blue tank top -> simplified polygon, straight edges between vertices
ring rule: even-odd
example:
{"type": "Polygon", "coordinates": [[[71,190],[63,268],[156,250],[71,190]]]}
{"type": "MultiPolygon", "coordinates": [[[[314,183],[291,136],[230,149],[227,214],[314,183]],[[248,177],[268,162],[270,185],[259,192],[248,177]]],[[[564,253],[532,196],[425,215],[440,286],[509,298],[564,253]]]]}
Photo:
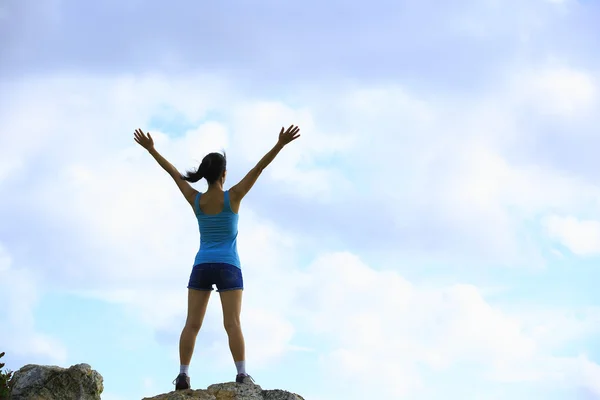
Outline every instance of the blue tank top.
{"type": "Polygon", "coordinates": [[[224,205],[222,210],[219,214],[210,215],[204,214],[201,210],[199,204],[201,193],[196,194],[194,209],[198,222],[200,233],[200,247],[195,258],[194,265],[205,263],[226,263],[241,268],[237,247],[238,221],[238,214],[232,212],[229,197],[229,191],[224,191],[224,205]]]}

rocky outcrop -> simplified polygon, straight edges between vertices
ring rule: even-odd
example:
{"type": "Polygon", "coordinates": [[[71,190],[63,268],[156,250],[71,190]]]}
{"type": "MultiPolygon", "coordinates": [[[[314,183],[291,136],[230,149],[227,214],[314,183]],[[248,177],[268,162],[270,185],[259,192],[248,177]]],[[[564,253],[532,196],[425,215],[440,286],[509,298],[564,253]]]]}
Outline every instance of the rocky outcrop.
{"type": "MultiPolygon", "coordinates": [[[[86,364],[78,364],[66,369],[55,366],[26,365],[14,373],[12,394],[10,400],[101,400],[101,394],[103,390],[103,377],[86,364]]],[[[175,391],[142,400],[190,400],[194,399],[203,400],[305,400],[301,396],[282,390],[264,390],[258,385],[229,382],[211,385],[205,390],[195,390],[175,391]]]]}
{"type": "Polygon", "coordinates": [[[259,385],[249,384],[241,384],[230,382],[211,385],[205,390],[195,390],[175,391],[149,398],[145,398],[142,400],[190,400],[194,399],[201,400],[304,400],[304,398],[296,394],[281,390],[263,390],[259,385]]]}
{"type": "Polygon", "coordinates": [[[103,389],[103,379],[101,375],[86,364],[76,364],[67,369],[55,366],[27,365],[23,367],[14,373],[12,393],[10,399],[17,400],[100,400],[103,389]]]}

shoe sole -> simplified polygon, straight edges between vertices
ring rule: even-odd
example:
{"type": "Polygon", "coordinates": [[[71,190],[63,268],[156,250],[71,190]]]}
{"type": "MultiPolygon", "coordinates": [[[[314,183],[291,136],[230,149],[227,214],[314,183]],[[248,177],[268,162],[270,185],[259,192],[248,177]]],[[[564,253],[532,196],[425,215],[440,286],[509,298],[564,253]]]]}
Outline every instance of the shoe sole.
{"type": "Polygon", "coordinates": [[[175,389],[176,391],[179,390],[185,390],[190,389],[190,386],[186,384],[178,384],[175,389]]]}

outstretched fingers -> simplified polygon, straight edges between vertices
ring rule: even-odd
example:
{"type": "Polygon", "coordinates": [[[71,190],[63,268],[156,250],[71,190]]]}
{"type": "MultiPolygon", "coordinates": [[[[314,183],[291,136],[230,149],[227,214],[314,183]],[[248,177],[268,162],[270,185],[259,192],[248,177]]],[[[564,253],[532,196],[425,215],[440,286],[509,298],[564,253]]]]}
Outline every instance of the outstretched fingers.
{"type": "Polygon", "coordinates": [[[144,139],[146,135],[143,131],[144,130],[138,129],[136,129],[135,132],[136,136],[141,139],[144,139]]]}
{"type": "MultiPolygon", "coordinates": [[[[297,126],[292,129],[288,129],[288,134],[291,138],[290,137],[290,141],[297,139],[301,135],[298,133],[300,130],[301,129],[297,126]]],[[[290,128],[292,128],[291,126],[290,128]]]]}
{"type": "Polygon", "coordinates": [[[153,140],[150,134],[150,133],[145,134],[141,129],[136,129],[134,132],[134,140],[139,144],[145,148],[149,148],[149,147],[153,146],[153,140]]]}
{"type": "Polygon", "coordinates": [[[299,132],[299,127],[293,125],[289,125],[291,126],[287,129],[286,134],[289,134],[294,135],[298,130],[299,132]]]}
{"type": "Polygon", "coordinates": [[[282,128],[279,135],[279,143],[284,145],[289,143],[294,140],[301,136],[299,134],[300,129],[298,126],[292,125],[288,128],[285,132],[283,126],[282,128]]]}

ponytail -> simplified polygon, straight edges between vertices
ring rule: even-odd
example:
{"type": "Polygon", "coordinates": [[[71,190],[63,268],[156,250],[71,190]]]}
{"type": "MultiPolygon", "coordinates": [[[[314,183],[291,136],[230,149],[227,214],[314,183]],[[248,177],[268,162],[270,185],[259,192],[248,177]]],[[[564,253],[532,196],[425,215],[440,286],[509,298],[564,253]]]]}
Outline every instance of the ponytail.
{"type": "Polygon", "coordinates": [[[196,171],[189,171],[184,175],[181,176],[182,179],[191,182],[196,182],[204,178],[206,179],[209,185],[220,179],[226,169],[226,159],[225,154],[211,153],[204,157],[204,158],[196,171]]]}
{"type": "Polygon", "coordinates": [[[202,179],[204,178],[206,167],[204,162],[200,164],[200,165],[196,171],[190,170],[192,171],[187,171],[186,174],[181,176],[182,179],[193,183],[197,182],[202,179]]]}

